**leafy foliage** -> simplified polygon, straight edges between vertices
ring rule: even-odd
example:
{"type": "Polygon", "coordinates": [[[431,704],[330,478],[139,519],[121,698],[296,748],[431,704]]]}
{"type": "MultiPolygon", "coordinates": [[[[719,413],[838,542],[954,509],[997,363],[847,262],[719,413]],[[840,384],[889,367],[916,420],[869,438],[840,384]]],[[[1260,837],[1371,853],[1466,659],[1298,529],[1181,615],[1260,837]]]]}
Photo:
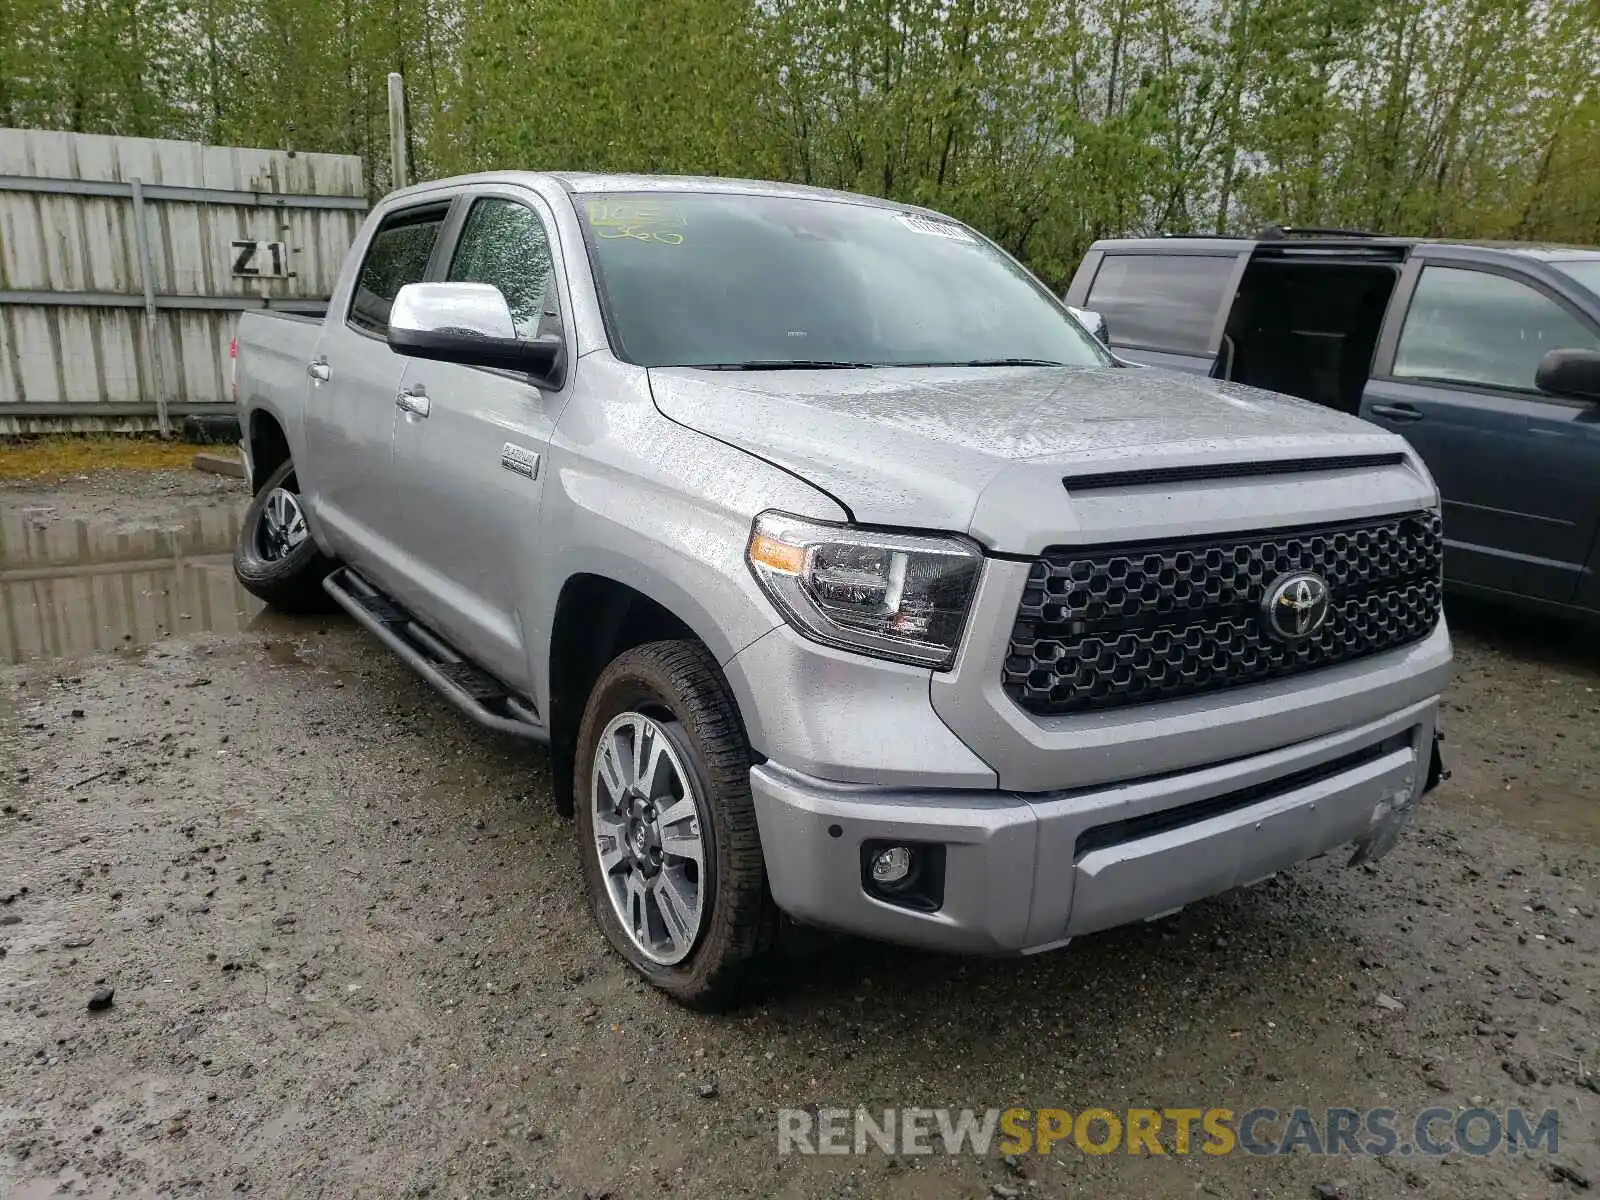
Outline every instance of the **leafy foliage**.
{"type": "Polygon", "coordinates": [[[1123,233],[1249,230],[1271,221],[1433,234],[1600,242],[1600,0],[765,0],[148,0],[0,0],[0,123],[357,153],[371,163],[375,190],[387,185],[385,75],[406,74],[414,175],[518,167],[756,175],[870,192],[933,206],[976,224],[1053,280],[1065,279],[1092,238],[1123,233]]]}

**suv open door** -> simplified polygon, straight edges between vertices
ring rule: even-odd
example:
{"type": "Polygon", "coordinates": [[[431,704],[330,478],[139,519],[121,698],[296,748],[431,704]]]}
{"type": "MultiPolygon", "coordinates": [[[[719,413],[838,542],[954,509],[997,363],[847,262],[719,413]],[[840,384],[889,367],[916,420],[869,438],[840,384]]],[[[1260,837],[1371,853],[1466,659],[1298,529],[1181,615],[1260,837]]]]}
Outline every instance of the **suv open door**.
{"type": "Polygon", "coordinates": [[[1182,242],[1165,239],[1129,242],[1113,252],[1092,249],[1081,264],[1065,297],[1068,304],[1100,313],[1107,325],[1108,343],[1119,356],[1138,362],[1204,374],[1217,374],[1226,320],[1253,243],[1234,239],[1185,238],[1182,242]]]}

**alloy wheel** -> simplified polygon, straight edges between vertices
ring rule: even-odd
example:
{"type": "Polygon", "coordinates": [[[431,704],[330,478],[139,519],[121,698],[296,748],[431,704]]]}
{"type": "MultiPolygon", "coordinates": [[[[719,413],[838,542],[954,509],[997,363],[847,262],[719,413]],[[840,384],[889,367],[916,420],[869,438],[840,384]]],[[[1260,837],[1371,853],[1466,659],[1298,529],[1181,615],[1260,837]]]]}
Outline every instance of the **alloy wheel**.
{"type": "Polygon", "coordinates": [[[268,495],[262,509],[258,529],[258,549],[263,559],[270,561],[280,561],[294,551],[308,537],[308,531],[300,504],[295,493],[283,487],[276,487],[268,495]]]}
{"type": "Polygon", "coordinates": [[[699,800],[679,750],[660,721],[642,713],[629,710],[611,719],[599,738],[592,769],[593,832],[602,878],[616,916],[635,947],[650,960],[666,966],[682,962],[695,945],[704,917],[705,846],[699,800]]]}

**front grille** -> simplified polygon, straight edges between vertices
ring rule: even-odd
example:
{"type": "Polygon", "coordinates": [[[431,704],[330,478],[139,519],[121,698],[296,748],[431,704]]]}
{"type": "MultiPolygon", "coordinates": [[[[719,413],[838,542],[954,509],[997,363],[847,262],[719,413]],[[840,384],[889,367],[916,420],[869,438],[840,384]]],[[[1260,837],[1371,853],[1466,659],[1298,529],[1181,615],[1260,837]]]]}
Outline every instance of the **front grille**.
{"type": "Polygon", "coordinates": [[[1421,512],[1366,522],[1238,536],[1113,547],[1049,547],[1031,568],[1003,667],[1004,689],[1023,709],[1040,714],[1082,712],[1215,691],[1342,663],[1421,639],[1432,631],[1440,616],[1442,539],[1438,514],[1421,512]],[[1269,633],[1259,611],[1263,596],[1279,575],[1298,570],[1318,571],[1330,586],[1329,612],[1323,627],[1308,640],[1289,646],[1269,633]]]}

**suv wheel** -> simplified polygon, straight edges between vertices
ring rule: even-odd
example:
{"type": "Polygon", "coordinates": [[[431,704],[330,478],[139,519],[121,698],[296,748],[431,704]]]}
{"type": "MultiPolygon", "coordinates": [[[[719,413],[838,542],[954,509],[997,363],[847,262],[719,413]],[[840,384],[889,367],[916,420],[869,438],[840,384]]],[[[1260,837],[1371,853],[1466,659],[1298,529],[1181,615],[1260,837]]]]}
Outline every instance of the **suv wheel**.
{"type": "Polygon", "coordinates": [[[305,521],[292,462],[285,462],[265,481],[246,512],[234,554],[235,576],[248,591],[274,608],[290,612],[324,611],[330,604],[321,584],[336,564],[318,549],[305,521]]]}
{"type": "Polygon", "coordinates": [[[625,651],[602,672],[590,695],[579,732],[576,770],[577,809],[583,877],[595,916],[613,947],[649,980],[681,1002],[698,1008],[723,1008],[744,996],[773,940],[777,913],[769,896],[748,779],[750,758],[736,709],[715,660],[699,643],[669,640],[625,651]]]}

